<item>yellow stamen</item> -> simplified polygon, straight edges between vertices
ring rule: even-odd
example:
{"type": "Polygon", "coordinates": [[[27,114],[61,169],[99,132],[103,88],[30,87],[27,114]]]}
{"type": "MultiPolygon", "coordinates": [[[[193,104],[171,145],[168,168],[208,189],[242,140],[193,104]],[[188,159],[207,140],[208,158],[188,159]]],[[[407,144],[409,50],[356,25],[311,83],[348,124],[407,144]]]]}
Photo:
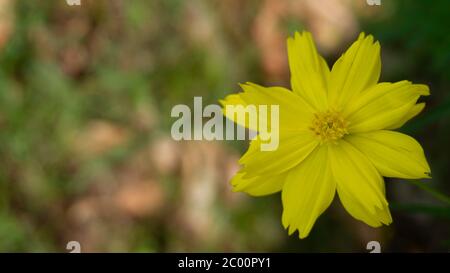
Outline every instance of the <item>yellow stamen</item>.
{"type": "Polygon", "coordinates": [[[310,128],[314,133],[318,137],[322,143],[325,142],[333,142],[341,138],[348,133],[347,129],[348,123],[342,116],[338,111],[328,110],[328,111],[315,114],[312,124],[310,128]]]}

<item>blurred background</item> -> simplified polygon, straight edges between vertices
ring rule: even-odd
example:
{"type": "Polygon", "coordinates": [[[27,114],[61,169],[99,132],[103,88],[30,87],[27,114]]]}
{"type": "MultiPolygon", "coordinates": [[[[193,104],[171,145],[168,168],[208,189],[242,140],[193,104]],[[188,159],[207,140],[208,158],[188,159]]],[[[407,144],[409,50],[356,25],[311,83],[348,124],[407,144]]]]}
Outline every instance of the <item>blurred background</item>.
{"type": "Polygon", "coordinates": [[[367,241],[379,240],[383,251],[429,252],[450,250],[450,98],[450,2],[446,0],[428,1],[381,1],[381,6],[369,6],[365,0],[244,0],[163,0],[157,1],[81,0],[81,6],[68,6],[64,0],[0,0],[0,252],[66,252],[67,241],[80,241],[82,252],[183,252],[187,251],[326,252],[366,252],[367,241]],[[202,96],[204,104],[214,103],[228,94],[238,92],[238,82],[252,81],[259,84],[290,86],[285,40],[297,30],[312,31],[320,51],[331,65],[358,35],[362,31],[373,34],[382,44],[382,81],[409,80],[430,85],[432,95],[424,100],[427,104],[426,110],[401,130],[417,138],[423,145],[433,173],[433,180],[413,182],[387,178],[387,189],[394,221],[389,227],[374,229],[356,221],[345,212],[337,199],[318,221],[307,239],[299,240],[297,234],[289,237],[281,224],[282,205],[279,194],[255,199],[241,193],[232,193],[229,181],[238,168],[237,161],[248,145],[245,141],[202,142],[198,141],[176,142],[170,136],[172,106],[182,103],[192,105],[194,96],[202,96]]]}

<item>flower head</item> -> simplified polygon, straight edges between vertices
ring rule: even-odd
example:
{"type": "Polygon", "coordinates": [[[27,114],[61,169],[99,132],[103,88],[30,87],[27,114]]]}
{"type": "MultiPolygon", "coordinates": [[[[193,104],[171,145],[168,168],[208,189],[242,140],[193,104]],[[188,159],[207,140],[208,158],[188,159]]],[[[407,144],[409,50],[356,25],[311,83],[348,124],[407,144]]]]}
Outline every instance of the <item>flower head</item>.
{"type": "Polygon", "coordinates": [[[362,34],[336,62],[330,70],[326,62],[318,53],[310,32],[297,33],[287,41],[292,91],[279,87],[264,87],[251,83],[241,85],[244,92],[228,96],[220,103],[224,105],[279,105],[279,148],[274,151],[262,151],[258,148],[262,141],[258,136],[252,140],[248,150],[238,162],[243,166],[231,181],[235,191],[242,191],[255,196],[267,195],[281,191],[283,207],[282,224],[291,234],[298,229],[300,238],[308,236],[316,220],[332,202],[336,192],[345,209],[355,218],[373,227],[390,224],[392,220],[385,195],[383,176],[413,179],[430,178],[430,169],[420,144],[410,136],[394,131],[423,110],[425,103],[417,103],[418,97],[429,95],[428,86],[405,81],[378,83],[381,69],[380,46],[372,37],[362,34]]]}

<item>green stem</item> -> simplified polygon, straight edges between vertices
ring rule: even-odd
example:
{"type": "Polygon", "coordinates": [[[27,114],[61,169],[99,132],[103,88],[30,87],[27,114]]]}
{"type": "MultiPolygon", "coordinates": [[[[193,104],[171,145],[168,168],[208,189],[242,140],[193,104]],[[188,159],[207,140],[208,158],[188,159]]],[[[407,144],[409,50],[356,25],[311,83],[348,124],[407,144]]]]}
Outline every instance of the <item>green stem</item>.
{"type": "Polygon", "coordinates": [[[390,207],[394,210],[404,211],[412,213],[423,213],[429,215],[430,215],[441,218],[445,218],[449,219],[450,217],[450,206],[442,206],[444,207],[424,204],[401,204],[393,202],[390,202],[390,207]]]}
{"type": "Polygon", "coordinates": [[[438,200],[447,204],[448,205],[450,205],[450,197],[429,186],[428,183],[415,180],[409,180],[410,182],[423,190],[427,192],[431,195],[438,200]]]}

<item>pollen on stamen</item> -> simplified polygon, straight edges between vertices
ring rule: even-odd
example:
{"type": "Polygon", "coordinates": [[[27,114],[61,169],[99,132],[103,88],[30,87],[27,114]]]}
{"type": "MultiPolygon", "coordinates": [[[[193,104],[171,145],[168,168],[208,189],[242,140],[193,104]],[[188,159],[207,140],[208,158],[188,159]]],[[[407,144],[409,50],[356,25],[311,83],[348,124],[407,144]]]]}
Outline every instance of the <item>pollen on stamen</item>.
{"type": "Polygon", "coordinates": [[[330,110],[325,112],[315,113],[314,118],[310,128],[316,136],[320,139],[321,143],[328,142],[334,142],[341,138],[348,133],[347,129],[348,123],[338,111],[330,110]]]}

